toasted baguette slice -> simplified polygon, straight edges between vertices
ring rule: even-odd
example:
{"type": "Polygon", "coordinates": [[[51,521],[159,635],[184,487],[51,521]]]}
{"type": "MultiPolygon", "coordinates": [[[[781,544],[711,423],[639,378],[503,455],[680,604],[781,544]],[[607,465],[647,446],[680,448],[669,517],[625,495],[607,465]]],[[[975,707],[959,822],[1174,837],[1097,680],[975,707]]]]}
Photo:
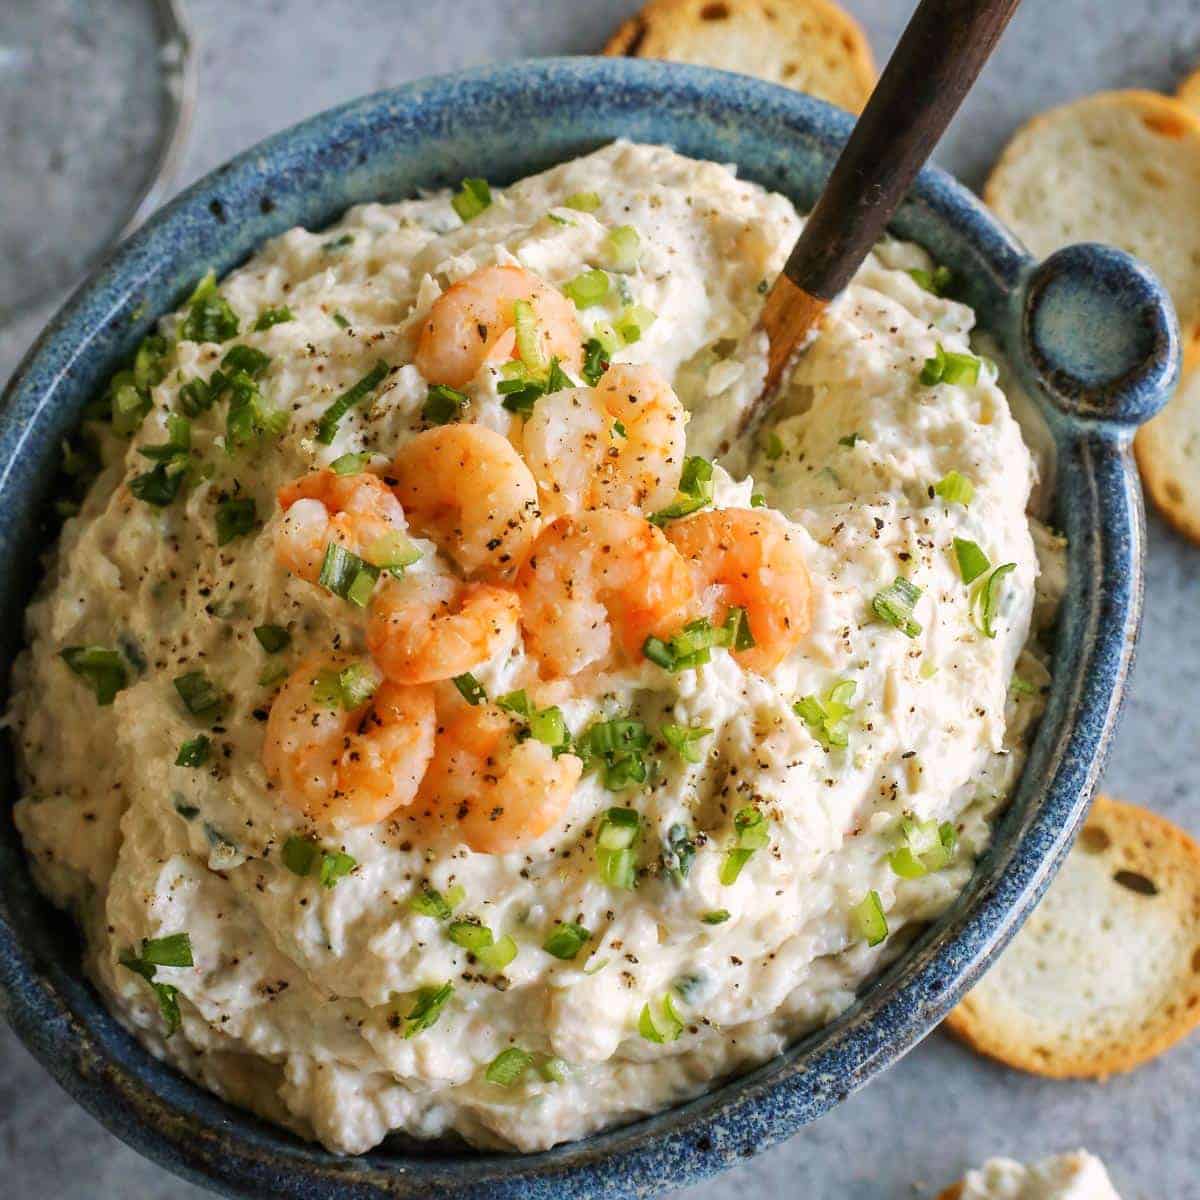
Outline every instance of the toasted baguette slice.
{"type": "Polygon", "coordinates": [[[1135,440],[1135,451],[1139,469],[1147,491],[1164,518],[1181,533],[1200,544],[1200,369],[1194,366],[1186,371],[1175,394],[1161,414],[1138,431],[1135,440]]]}
{"type": "Polygon", "coordinates": [[[1177,100],[1146,91],[1118,91],[1090,96],[1036,116],[1013,137],[987,181],[984,200],[1039,257],[1073,242],[1098,241],[1121,247],[1147,263],[1166,286],[1178,311],[1186,350],[1200,351],[1200,118],[1177,100]]]}
{"type": "Polygon", "coordinates": [[[1200,847],[1180,829],[1149,811],[1099,796],[1078,841],[1035,913],[979,984],[947,1018],[947,1028],[971,1047],[1010,1066],[1044,1076],[1101,1078],[1132,1069],[1172,1046],[1200,1021],[1200,847]]]}
{"type": "Polygon", "coordinates": [[[862,109],[875,83],[876,71],[867,38],[855,20],[830,0],[651,0],[647,7],[623,24],[605,46],[606,55],[661,59],[709,66],[751,75],[806,92],[856,113],[862,109]]]}
{"type": "Polygon", "coordinates": [[[1200,68],[1184,79],[1177,90],[1176,96],[1178,100],[1194,112],[1200,115],[1200,68]]]}

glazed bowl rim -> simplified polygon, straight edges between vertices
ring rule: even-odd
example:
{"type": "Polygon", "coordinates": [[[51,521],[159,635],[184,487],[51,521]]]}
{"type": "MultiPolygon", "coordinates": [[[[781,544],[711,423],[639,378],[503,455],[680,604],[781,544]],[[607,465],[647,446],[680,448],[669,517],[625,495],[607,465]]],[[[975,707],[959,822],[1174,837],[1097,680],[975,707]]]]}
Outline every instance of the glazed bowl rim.
{"type": "MultiPolygon", "coordinates": [[[[641,1196],[695,1181],[783,1138],[818,1116],[914,1045],[962,995],[1017,928],[1051,878],[1082,821],[1106,752],[1132,657],[1141,604],[1141,501],[1128,455],[1128,430],[1049,413],[1060,455],[1074,462],[1095,504],[1067,517],[1084,546],[1071,545],[1076,569],[1086,554],[1097,581],[1081,580],[1081,668],[1092,668],[1044,719],[1030,762],[1042,746],[1045,771],[1036,786],[1025,771],[1011,801],[1022,820],[995,843],[1011,845],[983,887],[988,850],[959,900],[868,988],[854,1007],[768,1063],[663,1113],[536,1155],[401,1155],[375,1151],[358,1160],[340,1160],[224,1103],[160,1064],[119,1030],[87,984],[54,966],[17,928],[8,894],[0,895],[0,1010],[59,1083],[115,1133],[169,1169],[232,1195],[357,1196],[641,1196]]],[[[366,130],[391,113],[436,116],[462,90],[514,98],[524,90],[558,88],[577,107],[599,88],[626,89],[643,108],[667,97],[705,107],[733,122],[772,113],[828,157],[853,124],[849,116],[795,92],[725,72],[637,60],[568,58],[527,61],[430,78],[371,95],[309,118],[245,152],[192,185],[98,266],[48,325],[13,376],[0,407],[0,496],[33,486],[14,478],[23,445],[38,413],[80,407],[88,389],[72,375],[99,332],[97,306],[108,324],[126,321],[122,345],[140,336],[157,314],[137,314],[137,296],[157,253],[172,263],[187,254],[188,224],[204,204],[216,215],[224,193],[253,180],[305,144],[329,146],[350,127],[366,130]]],[[[956,233],[979,253],[972,270],[989,273],[998,292],[1014,297],[1035,264],[962,185],[935,168],[925,168],[906,206],[947,236],[956,233]]],[[[445,143],[454,135],[433,122],[425,140],[445,143]]]]}

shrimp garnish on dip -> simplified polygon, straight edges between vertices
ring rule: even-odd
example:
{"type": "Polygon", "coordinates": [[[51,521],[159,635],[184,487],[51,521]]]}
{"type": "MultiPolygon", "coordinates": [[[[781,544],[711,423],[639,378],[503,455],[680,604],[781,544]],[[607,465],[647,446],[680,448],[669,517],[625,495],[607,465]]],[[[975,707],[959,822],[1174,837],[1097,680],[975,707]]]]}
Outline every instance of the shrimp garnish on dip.
{"type": "Polygon", "coordinates": [[[760,1063],[852,1002],[858,984],[961,891],[1014,778],[1048,678],[1033,616],[1050,619],[1054,589],[1040,581],[1034,538],[1051,558],[1058,544],[1025,515],[1036,470],[992,363],[972,345],[973,312],[946,295],[945,272],[916,246],[882,243],[837,302],[761,433],[717,462],[714,451],[755,398],[766,364],[756,316],[801,222],[786,199],[663,148],[618,143],[501,190],[470,180],[461,191],[351,210],[335,229],[279,236],[225,280],[206,279],[117,376],[72,448],[102,467],[67,523],[29,619],[10,712],[25,793],[15,812],[42,889],[83,919],[94,980],[125,1025],[181,1070],[340,1153],[364,1153],[390,1134],[459,1134],[484,1147],[536,1151],[680,1101],[715,1079],[760,1063]]]}

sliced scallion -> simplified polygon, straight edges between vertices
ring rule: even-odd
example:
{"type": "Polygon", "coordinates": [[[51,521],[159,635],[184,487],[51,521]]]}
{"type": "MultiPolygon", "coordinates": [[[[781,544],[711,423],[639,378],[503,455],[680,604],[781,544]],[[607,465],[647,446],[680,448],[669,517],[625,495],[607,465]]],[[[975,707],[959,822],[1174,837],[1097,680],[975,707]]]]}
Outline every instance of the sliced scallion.
{"type": "Polygon", "coordinates": [[[974,495],[974,487],[972,481],[955,470],[951,470],[933,487],[934,493],[948,504],[958,503],[965,507],[969,505],[974,495]]]}
{"type": "Polygon", "coordinates": [[[922,627],[912,616],[916,604],[922,594],[922,589],[917,586],[903,576],[898,576],[893,583],[876,594],[872,602],[872,607],[876,616],[892,625],[911,638],[915,638],[921,633],[922,627]]]}
{"type": "Polygon", "coordinates": [[[851,924],[856,935],[866,941],[869,946],[874,946],[883,942],[888,935],[888,926],[880,898],[876,890],[871,890],[861,901],[850,910],[851,924]]]}
{"type": "Polygon", "coordinates": [[[554,927],[543,942],[543,950],[562,961],[572,961],[591,937],[590,930],[574,922],[561,922],[554,927]]]}
{"type": "Polygon", "coordinates": [[[463,222],[468,222],[491,206],[492,198],[489,184],[484,178],[470,177],[462,180],[459,191],[452,196],[451,203],[453,208],[463,222]]]}
{"type": "Polygon", "coordinates": [[[959,572],[964,584],[969,584],[989,570],[990,563],[986,555],[976,542],[954,536],[953,547],[959,572]]]}
{"type": "Polygon", "coordinates": [[[486,1070],[485,1077],[488,1082],[504,1087],[511,1087],[521,1079],[532,1065],[533,1057],[530,1053],[518,1047],[513,1046],[504,1050],[493,1059],[486,1070]]]}
{"type": "Polygon", "coordinates": [[[316,440],[322,444],[329,444],[333,442],[342,419],[351,409],[365,401],[386,377],[390,369],[385,362],[379,361],[369,372],[336,398],[325,411],[318,422],[316,440]]]}

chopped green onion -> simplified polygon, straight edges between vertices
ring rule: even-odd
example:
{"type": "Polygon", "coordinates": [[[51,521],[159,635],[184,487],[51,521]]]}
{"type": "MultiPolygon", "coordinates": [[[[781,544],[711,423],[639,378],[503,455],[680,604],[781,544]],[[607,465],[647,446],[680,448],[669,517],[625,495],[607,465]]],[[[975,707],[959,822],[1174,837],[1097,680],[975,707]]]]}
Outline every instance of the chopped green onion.
{"type": "Polygon", "coordinates": [[[976,603],[980,614],[978,626],[983,634],[989,638],[994,638],[996,634],[993,624],[997,612],[999,597],[997,585],[1002,578],[1016,569],[1016,562],[1010,562],[996,567],[979,587],[976,596],[976,603]]]}
{"type": "Polygon", "coordinates": [[[331,314],[332,321],[342,329],[348,329],[350,326],[350,322],[340,311],[336,311],[331,314]]]}
{"type": "Polygon", "coordinates": [[[254,325],[254,331],[265,331],[278,324],[295,320],[294,314],[290,308],[286,306],[271,308],[261,311],[254,325]]]}
{"type": "Polygon", "coordinates": [[[609,260],[613,270],[628,272],[637,268],[640,249],[640,238],[636,229],[630,225],[622,225],[611,230],[608,236],[606,246],[609,260]]]}
{"type": "Polygon", "coordinates": [[[719,872],[719,880],[724,885],[730,885],[735,882],[745,864],[756,851],[769,845],[769,833],[765,816],[755,806],[746,806],[735,812],[734,821],[735,842],[724,857],[719,872]]]}
{"type": "Polygon", "coordinates": [[[582,377],[589,386],[595,386],[610,365],[611,348],[606,347],[601,341],[594,337],[587,340],[584,345],[584,361],[581,370],[582,377]]]}
{"type": "Polygon", "coordinates": [[[530,372],[543,372],[547,367],[540,342],[538,326],[532,306],[528,300],[513,300],[513,313],[516,344],[519,359],[530,372]]]}
{"type": "Polygon", "coordinates": [[[320,857],[320,848],[316,840],[310,837],[292,836],[285,841],[281,855],[284,866],[297,876],[304,877],[310,874],[320,857]]]}
{"type": "Polygon", "coordinates": [[[577,192],[565,198],[562,202],[562,206],[581,212],[594,212],[601,205],[601,198],[597,192],[577,192]]]}
{"type": "Polygon", "coordinates": [[[558,391],[575,387],[575,383],[560,366],[557,357],[552,357],[549,369],[545,390],[547,395],[558,391]]]}
{"type": "Polygon", "coordinates": [[[563,922],[556,925],[547,936],[542,947],[546,952],[561,960],[572,961],[591,937],[590,931],[575,922],[563,922]]]}
{"type": "Polygon", "coordinates": [[[848,745],[848,737],[845,727],[845,719],[855,711],[849,702],[854,696],[856,685],[852,680],[842,680],[833,685],[822,698],[812,695],[803,697],[793,705],[793,709],[805,722],[809,729],[825,749],[843,748],[848,745]]]}
{"type": "Polygon", "coordinates": [[[948,504],[959,503],[965,507],[969,505],[974,495],[974,487],[971,480],[952,469],[933,488],[934,492],[948,504]]]}
{"type": "Polygon", "coordinates": [[[374,391],[387,375],[390,369],[385,362],[379,360],[370,372],[337,397],[325,411],[318,423],[316,438],[322,444],[329,444],[333,442],[342,419],[350,409],[361,403],[374,391]]]}
{"type": "Polygon", "coordinates": [[[682,470],[676,499],[665,508],[651,515],[649,519],[653,523],[660,526],[669,521],[689,515],[711,504],[713,499],[713,464],[708,460],[698,456],[686,456],[682,470]]]}
{"type": "Polygon", "coordinates": [[[957,832],[950,822],[937,823],[934,819],[920,822],[905,817],[900,823],[901,844],[890,853],[888,860],[893,872],[902,878],[915,879],[940,870],[951,862],[957,844],[957,832]]]}
{"type": "Polygon", "coordinates": [[[638,1031],[644,1039],[657,1044],[673,1042],[681,1036],[685,1025],[677,1011],[670,993],[666,993],[662,1000],[657,1021],[650,1003],[646,1003],[641,1012],[638,1023],[638,1031]]]}
{"type": "Polygon", "coordinates": [[[975,541],[954,537],[953,546],[957,565],[964,584],[969,584],[990,569],[990,562],[985,554],[975,541]]]}
{"type": "Polygon", "coordinates": [[[256,378],[264,372],[272,360],[270,356],[262,351],[244,344],[239,344],[232,347],[222,358],[221,367],[229,374],[239,371],[243,371],[252,378],[256,378]]]}
{"type": "Polygon", "coordinates": [[[514,1046],[506,1049],[496,1056],[489,1065],[484,1075],[488,1082],[504,1087],[510,1087],[521,1079],[532,1065],[533,1057],[530,1053],[514,1046]]]}
{"type": "Polygon", "coordinates": [[[717,925],[725,923],[729,920],[731,915],[729,910],[722,909],[705,912],[701,917],[702,922],[708,925],[717,925]]]}
{"type": "Polygon", "coordinates": [[[103,706],[111,705],[117,693],[128,684],[128,671],[118,651],[96,645],[67,647],[60,651],[60,656],[72,672],[84,680],[94,693],[98,705],[103,706]]]}
{"type": "Polygon", "coordinates": [[[940,383],[971,386],[977,382],[981,363],[977,357],[967,354],[946,351],[939,341],[934,357],[925,360],[920,376],[920,382],[926,386],[933,386],[940,383]]]}
{"type": "Polygon", "coordinates": [[[223,707],[224,697],[203,671],[193,671],[174,678],[173,685],[189,713],[198,716],[214,715],[223,707]]]}
{"type": "Polygon", "coordinates": [[[347,453],[340,456],[330,464],[330,468],[335,475],[341,476],[354,475],[363,472],[370,458],[370,452],[359,452],[357,453],[347,453]]]}
{"type": "Polygon", "coordinates": [[[596,855],[600,878],[606,885],[632,891],[636,884],[636,846],[641,828],[641,816],[631,809],[613,807],[608,809],[602,818],[597,832],[596,855]]]}
{"type": "Polygon", "coordinates": [[[351,872],[357,865],[356,860],[346,852],[323,852],[319,876],[319,881],[321,886],[328,889],[334,888],[339,880],[351,872]]]}
{"type": "Polygon", "coordinates": [[[765,496],[761,493],[752,493],[750,500],[750,504],[751,508],[764,508],[768,505],[765,496]]]}
{"type": "Polygon", "coordinates": [[[475,957],[484,965],[493,970],[501,970],[514,960],[518,952],[517,944],[511,936],[504,935],[491,944],[480,947],[475,953],[475,957]]]}
{"type": "Polygon", "coordinates": [[[209,759],[211,750],[211,743],[208,737],[203,734],[182,743],[178,752],[174,765],[191,768],[197,768],[201,766],[209,759]]]}
{"type": "Polygon", "coordinates": [[[428,389],[427,396],[421,412],[422,420],[431,425],[442,425],[450,423],[458,419],[469,402],[469,397],[464,393],[447,385],[435,384],[428,389]]]}
{"type": "Polygon", "coordinates": [[[607,273],[599,269],[589,269],[577,275],[563,287],[563,293],[581,310],[602,303],[608,296],[610,289],[610,281],[607,273]]]}
{"type": "Polygon", "coordinates": [[[186,931],[161,937],[143,940],[140,956],[142,962],[157,966],[178,967],[189,967],[194,965],[193,954],[189,935],[186,931]]]}
{"type": "Polygon", "coordinates": [[[710,661],[712,648],[748,649],[755,644],[744,610],[736,607],[730,609],[722,626],[715,628],[707,618],[699,618],[687,623],[682,630],[667,641],[650,635],[643,644],[643,653],[651,661],[667,670],[674,672],[696,668],[710,661]]]}
{"type": "Polygon", "coordinates": [[[696,852],[696,840],[687,826],[682,823],[675,823],[669,827],[665,841],[665,847],[662,857],[663,867],[677,884],[682,884],[689,874],[696,852]]]}
{"type": "Polygon", "coordinates": [[[359,607],[365,607],[379,575],[379,568],[366,562],[337,543],[331,542],[327,548],[317,582],[335,595],[347,600],[359,607]]]}
{"type": "Polygon", "coordinates": [[[648,773],[643,753],[650,746],[651,737],[643,722],[627,718],[616,718],[594,723],[576,741],[574,751],[581,759],[586,770],[598,765],[603,765],[603,783],[610,790],[619,790],[632,784],[644,782],[648,773]]]}
{"type": "Polygon", "coordinates": [[[131,480],[129,485],[131,493],[137,498],[158,507],[165,507],[174,501],[186,477],[190,462],[191,422],[186,417],[172,413],[167,416],[167,442],[160,444],[139,446],[139,455],[158,463],[152,470],[131,480]]]}
{"type": "Polygon", "coordinates": [[[569,740],[569,734],[563,714],[557,706],[551,706],[546,708],[534,710],[528,716],[530,735],[536,740],[552,748],[565,746],[569,740]]]}
{"type": "Polygon", "coordinates": [[[518,951],[517,943],[507,934],[497,940],[490,929],[482,924],[474,917],[451,922],[447,930],[447,936],[451,941],[465,949],[486,966],[496,970],[504,969],[516,956],[518,951]]]}
{"type": "Polygon", "coordinates": [[[363,661],[348,664],[342,669],[324,668],[318,672],[313,684],[313,698],[316,703],[327,706],[339,707],[348,712],[354,711],[370,700],[381,682],[381,677],[373,664],[363,661]]]}
{"type": "Polygon", "coordinates": [[[932,272],[919,268],[909,269],[908,274],[920,287],[938,297],[944,296],[952,283],[953,273],[949,268],[939,265],[934,268],[932,272]]]}
{"type": "Polygon", "coordinates": [[[469,705],[475,706],[487,701],[486,691],[470,672],[454,677],[452,681],[462,697],[469,705]]]}
{"type": "Polygon", "coordinates": [[[625,346],[636,344],[657,319],[657,314],[641,304],[632,304],[625,307],[612,326],[625,346]]]}
{"type": "Polygon", "coordinates": [[[370,565],[394,574],[402,574],[405,568],[420,560],[421,553],[410,540],[398,531],[392,530],[380,536],[367,548],[366,557],[370,565]]]}
{"type": "Polygon", "coordinates": [[[870,890],[865,898],[850,910],[852,926],[857,936],[867,941],[869,946],[875,946],[884,941],[888,935],[888,928],[886,918],[879,895],[875,890],[870,890]]]}
{"type": "Polygon", "coordinates": [[[426,986],[418,990],[413,1007],[404,1019],[402,1038],[409,1039],[429,1028],[437,1022],[445,1005],[453,993],[453,984],[449,981],[439,986],[426,986]]]}
{"type": "Polygon", "coordinates": [[[291,642],[291,636],[287,629],[279,625],[265,624],[254,628],[253,633],[265,652],[269,654],[275,654],[287,648],[291,642]]]}
{"type": "Polygon", "coordinates": [[[858,441],[864,440],[859,433],[853,432],[849,434],[838,439],[838,444],[845,447],[852,448],[856,445],[858,441]]]}
{"type": "Polygon", "coordinates": [[[782,440],[776,432],[771,431],[766,434],[764,441],[764,454],[769,461],[774,461],[779,459],[784,452],[784,448],[782,440]]]}
{"type": "Polygon", "coordinates": [[[447,937],[453,942],[471,952],[493,944],[494,940],[491,930],[474,918],[452,921],[447,929],[447,937]]]}
{"type": "Polygon", "coordinates": [[[921,589],[902,576],[898,576],[894,583],[878,592],[872,602],[873,611],[880,618],[900,630],[908,637],[915,638],[921,633],[922,626],[912,618],[914,608],[922,593],[921,589]]]}
{"type": "Polygon", "coordinates": [[[269,408],[255,380],[244,371],[237,371],[224,380],[223,389],[228,388],[230,396],[226,419],[226,449],[231,453],[238,448],[254,445],[266,439],[279,437],[287,427],[289,419],[287,411],[269,408]]]}
{"type": "Polygon", "coordinates": [[[484,178],[464,178],[459,190],[451,199],[452,207],[464,223],[471,220],[490,207],[492,200],[489,184],[484,178]]]}
{"type": "Polygon", "coordinates": [[[529,716],[532,710],[527,694],[524,688],[501,696],[497,699],[496,703],[499,708],[525,717],[529,716]]]}
{"type": "Polygon", "coordinates": [[[218,503],[216,515],[217,545],[222,546],[235,539],[251,532],[257,525],[256,503],[252,497],[242,499],[225,499],[218,503]]]}
{"type": "Polygon", "coordinates": [[[323,244],[321,248],[324,252],[330,252],[342,249],[352,245],[355,239],[353,234],[349,233],[345,233],[339,237],[323,244]]]}
{"type": "Polygon", "coordinates": [[[438,920],[448,920],[454,909],[465,897],[465,889],[460,885],[454,885],[444,896],[430,885],[423,885],[422,890],[409,899],[409,908],[420,915],[428,916],[438,920]]]}
{"type": "Polygon", "coordinates": [[[201,343],[219,343],[229,340],[238,333],[239,325],[238,318],[226,300],[217,293],[215,272],[210,271],[196,287],[188,301],[188,313],[182,324],[180,336],[185,340],[201,343]]]}
{"type": "Polygon", "coordinates": [[[695,764],[703,761],[704,755],[696,744],[713,733],[712,728],[687,726],[669,723],[661,727],[660,732],[663,738],[680,756],[686,762],[695,764]]]}
{"type": "Polygon", "coordinates": [[[569,1065],[564,1059],[557,1057],[551,1057],[542,1061],[538,1066],[538,1071],[547,1082],[561,1083],[566,1081],[570,1072],[569,1065]]]}
{"type": "Polygon", "coordinates": [[[1014,673],[1010,684],[1010,688],[1013,693],[1019,695],[1029,695],[1036,694],[1037,688],[1031,683],[1020,676],[1014,673]]]}

